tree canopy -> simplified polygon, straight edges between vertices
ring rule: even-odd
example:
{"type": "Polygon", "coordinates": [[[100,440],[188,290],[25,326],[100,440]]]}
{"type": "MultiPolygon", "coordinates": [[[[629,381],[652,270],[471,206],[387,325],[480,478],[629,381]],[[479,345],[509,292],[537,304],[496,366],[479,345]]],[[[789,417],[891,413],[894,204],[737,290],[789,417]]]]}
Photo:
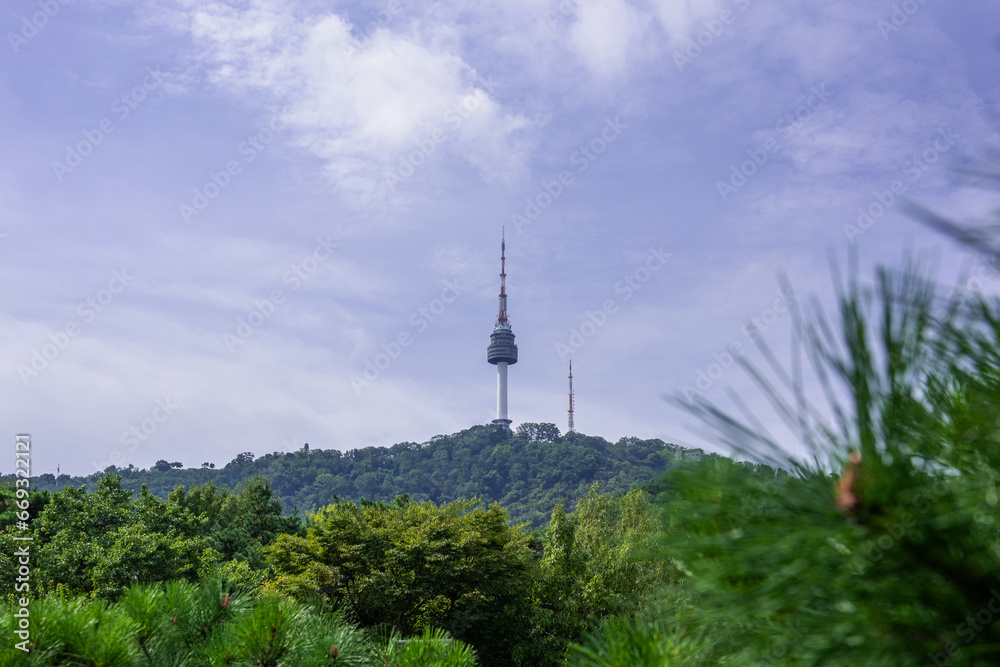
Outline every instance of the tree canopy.
{"type": "Polygon", "coordinates": [[[92,485],[104,474],[120,475],[123,488],[138,491],[144,483],[152,494],[165,499],[175,486],[212,484],[232,488],[254,475],[265,475],[285,512],[324,507],[336,498],[355,501],[363,499],[388,501],[407,493],[414,501],[442,503],[479,496],[485,503],[500,502],[515,521],[529,521],[538,526],[546,521],[552,507],[563,500],[572,506],[597,481],[607,492],[625,492],[635,483],[657,480],[683,453],[683,448],[655,439],[624,438],[613,444],[601,438],[572,432],[561,435],[555,424],[520,424],[514,432],[494,424],[476,426],[449,436],[438,436],[425,443],[404,442],[388,447],[368,447],[344,452],[313,447],[292,452],[276,452],[257,457],[249,452],[240,453],[224,467],[181,468],[162,460],[150,470],[111,467],[108,471],[81,478],[41,476],[32,482],[38,490],[57,490],[66,486],[92,485]]]}

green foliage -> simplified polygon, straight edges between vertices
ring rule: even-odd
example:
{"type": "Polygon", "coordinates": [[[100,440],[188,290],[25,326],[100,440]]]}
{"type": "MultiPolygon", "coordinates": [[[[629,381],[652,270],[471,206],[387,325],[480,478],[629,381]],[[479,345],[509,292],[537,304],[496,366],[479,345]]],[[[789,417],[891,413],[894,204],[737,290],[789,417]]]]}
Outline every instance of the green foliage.
{"type": "MultiPolygon", "coordinates": [[[[139,627],[129,617],[110,611],[103,600],[86,604],[80,600],[67,601],[57,597],[51,597],[31,606],[31,639],[29,656],[7,642],[0,649],[0,664],[56,665],[63,667],[82,665],[99,665],[103,667],[126,667],[137,663],[138,653],[129,638],[139,627]]],[[[15,619],[5,608],[0,626],[11,628],[8,637],[14,637],[15,619]]]]}
{"type": "MultiPolygon", "coordinates": [[[[557,665],[568,644],[609,615],[632,613],[642,592],[661,579],[661,567],[632,558],[654,527],[646,492],[637,490],[618,498],[602,495],[595,485],[568,516],[559,504],[541,541],[510,521],[505,509],[473,500],[448,503],[415,502],[405,493],[392,501],[338,502],[310,516],[304,532],[295,517],[282,517],[265,478],[252,479],[232,493],[209,484],[174,490],[165,502],[143,489],[136,495],[123,488],[116,476],[101,478],[95,491],[69,488],[54,494],[33,525],[31,591],[43,613],[57,619],[46,626],[66,636],[54,649],[60,660],[90,660],[80,647],[108,652],[125,665],[139,656],[150,664],[170,664],[200,647],[194,664],[320,664],[334,646],[350,640],[342,626],[274,595],[261,600],[252,613],[242,611],[267,578],[266,590],[329,608],[346,619],[367,628],[390,628],[398,637],[426,634],[423,639],[383,645],[399,664],[469,664],[474,646],[483,665],[557,665]],[[82,628],[105,622],[90,616],[113,613],[125,629],[102,643],[82,628]],[[87,606],[73,597],[81,594],[111,602],[87,606]],[[445,628],[462,642],[448,641],[433,628],[445,628]]],[[[12,584],[16,570],[6,559],[0,569],[12,584]]],[[[13,551],[12,532],[6,531],[0,541],[13,551]]]]}
{"type": "Polygon", "coordinates": [[[387,667],[475,667],[476,663],[475,653],[471,647],[461,642],[452,640],[445,631],[437,628],[425,627],[420,636],[404,640],[395,631],[391,632],[380,642],[379,654],[387,667]]]}
{"type": "Polygon", "coordinates": [[[605,618],[617,615],[628,617],[636,612],[645,593],[666,581],[662,563],[644,553],[655,530],[655,521],[646,492],[636,489],[621,497],[603,496],[597,484],[578,502],[575,514],[567,515],[562,505],[557,505],[545,530],[544,550],[535,584],[536,608],[534,612],[535,636],[539,648],[534,655],[534,664],[553,664],[563,656],[570,642],[575,641],[605,618]]]}
{"type": "Polygon", "coordinates": [[[227,659],[231,656],[232,661],[263,665],[275,665],[284,662],[292,648],[293,639],[297,629],[304,621],[305,610],[290,600],[271,596],[265,596],[259,600],[250,613],[241,617],[228,628],[229,632],[212,647],[219,658],[227,659]]]}
{"type": "Polygon", "coordinates": [[[15,487],[14,482],[0,482],[0,532],[17,521],[16,513],[28,510],[28,522],[33,521],[50,500],[50,493],[46,491],[37,491],[33,488],[15,487]],[[28,507],[23,507],[26,501],[28,507]],[[20,495],[17,490],[21,489],[20,495]]]}
{"type": "Polygon", "coordinates": [[[635,621],[627,617],[616,616],[608,619],[595,631],[587,635],[581,643],[573,646],[567,664],[577,667],[678,667],[692,665],[709,664],[699,659],[702,649],[702,642],[680,637],[672,633],[667,622],[662,618],[645,617],[635,621]]]}
{"type": "Polygon", "coordinates": [[[508,664],[513,644],[530,633],[530,585],[534,559],[525,533],[509,525],[506,512],[496,504],[486,508],[478,501],[458,501],[440,506],[400,499],[394,504],[367,502],[359,506],[342,500],[310,516],[307,537],[283,535],[264,551],[277,576],[268,588],[304,599],[323,599],[342,612],[348,619],[364,627],[387,626],[407,636],[428,627],[444,627],[476,647],[484,665],[508,664]]]}
{"type": "MultiPolygon", "coordinates": [[[[989,665],[1000,661],[1000,627],[990,606],[1000,568],[998,481],[1000,424],[995,408],[1000,398],[1000,301],[975,297],[942,302],[919,267],[896,274],[881,270],[874,290],[852,284],[841,294],[841,337],[836,340],[821,313],[794,316],[817,375],[825,380],[834,422],[827,425],[795,386],[787,399],[754,368],[749,369],[814,454],[813,464],[784,460],[792,475],[762,473],[720,458],[674,470],[669,478],[676,495],[667,505],[668,524],[661,550],[695,598],[674,610],[672,632],[713,635],[708,660],[715,664],[924,665],[989,665]],[[837,476],[826,472],[828,460],[843,471],[837,476]]],[[[720,440],[776,462],[782,453],[764,434],[704,403],[687,406],[716,428],[720,440]]]]}
{"type": "Polygon", "coordinates": [[[266,570],[254,569],[247,561],[225,560],[222,554],[208,547],[201,553],[198,575],[200,579],[211,578],[220,579],[235,588],[247,592],[256,590],[263,584],[268,574],[266,570]]]}
{"type": "Polygon", "coordinates": [[[516,429],[516,434],[527,441],[540,442],[558,442],[560,439],[559,429],[553,424],[549,423],[540,424],[536,423],[521,423],[516,429]]]}
{"type": "MultiPolygon", "coordinates": [[[[117,529],[107,535],[103,547],[95,553],[90,573],[93,594],[109,599],[117,599],[131,584],[169,580],[191,572],[193,561],[190,541],[170,538],[169,534],[151,532],[144,523],[138,522],[117,529]]],[[[45,553],[51,558],[52,549],[48,548],[45,553]]]]}
{"type": "MultiPolygon", "coordinates": [[[[131,584],[160,580],[193,574],[193,548],[198,538],[191,537],[192,516],[167,513],[163,507],[165,503],[144,491],[137,500],[132,498],[132,492],[122,489],[117,478],[110,477],[101,480],[93,493],[70,488],[54,494],[31,525],[32,575],[32,594],[54,590],[61,585],[69,594],[94,593],[112,599],[131,584]]],[[[14,562],[5,560],[0,566],[0,579],[13,590],[15,573],[14,562]]],[[[13,528],[0,534],[0,542],[13,553],[13,528]]]]}
{"type": "MultiPolygon", "coordinates": [[[[199,586],[178,580],[164,585],[133,586],[116,604],[51,596],[32,604],[30,652],[25,653],[6,642],[0,647],[0,665],[29,665],[33,667],[170,667],[216,665],[286,667],[316,666],[339,667],[385,667],[379,652],[364,634],[326,612],[274,596],[251,598],[230,589],[217,580],[205,580],[199,586]]],[[[389,664],[416,665],[405,656],[436,655],[440,656],[426,665],[465,667],[476,664],[472,660],[458,661],[459,656],[471,656],[470,649],[459,642],[448,644],[439,633],[428,634],[427,647],[421,654],[419,641],[399,660],[389,664]]],[[[17,622],[9,606],[0,607],[0,626],[13,632],[17,622]]]]}
{"type": "MultiPolygon", "coordinates": [[[[658,568],[631,557],[653,525],[646,493],[637,490],[620,499],[602,495],[597,485],[583,493],[575,513],[567,516],[559,502],[551,529],[533,534],[523,525],[512,526],[503,507],[474,500],[436,504],[405,493],[391,500],[339,501],[309,517],[307,532],[296,516],[283,516],[266,477],[249,477],[232,492],[211,482],[174,489],[164,501],[142,486],[137,494],[124,487],[117,474],[99,478],[93,491],[68,487],[49,496],[32,523],[32,613],[39,612],[42,626],[33,625],[33,638],[52,642],[49,650],[36,645],[35,664],[370,664],[473,665],[475,648],[483,665],[557,665],[569,644],[610,614],[631,612],[639,603],[631,598],[655,581],[658,568]],[[316,604],[367,628],[388,628],[396,635],[378,648],[326,612],[310,611],[302,603],[316,604]],[[251,604],[250,597],[265,588],[300,601],[271,595],[251,604]]],[[[614,446],[573,433],[562,440],[552,425],[527,425],[532,442],[504,430],[482,431],[497,440],[488,452],[491,465],[523,471],[524,454],[534,452],[545,462],[582,443],[589,453],[581,461],[595,461],[593,451],[616,451],[619,458],[665,463],[663,443],[625,440],[614,446]]],[[[16,570],[11,560],[3,559],[0,574],[12,591],[16,570]]],[[[0,531],[0,546],[12,553],[14,531],[0,531]]],[[[457,457],[438,447],[434,465],[444,465],[457,457]]],[[[251,467],[253,458],[245,455],[237,464],[251,467]]],[[[548,493],[567,488],[554,482],[548,493]]]]}
{"type": "MultiPolygon", "coordinates": [[[[62,589],[69,595],[86,594],[114,600],[134,585],[178,579],[193,581],[199,576],[214,576],[248,590],[260,585],[267,574],[261,549],[280,533],[296,533],[302,530],[298,516],[281,516],[281,505],[272,498],[268,481],[260,477],[250,478],[234,493],[219,491],[213,486],[178,489],[164,502],[143,487],[137,495],[123,487],[117,475],[99,478],[94,492],[70,487],[52,494],[31,525],[32,580],[29,594],[36,595],[62,589]]],[[[7,558],[0,562],[0,582],[8,591],[14,590],[17,563],[7,558]]],[[[9,527],[0,534],[0,544],[8,554],[16,549],[15,528],[9,527]]]]}
{"type": "MultiPolygon", "coordinates": [[[[561,435],[554,424],[523,423],[514,432],[492,424],[476,426],[449,436],[438,436],[422,444],[406,442],[387,447],[368,447],[345,452],[307,448],[292,452],[275,452],[255,459],[253,453],[243,452],[222,468],[175,469],[166,460],[151,469],[111,468],[109,472],[122,478],[122,487],[138,491],[144,483],[152,494],[165,499],[177,488],[212,488],[217,496],[226,496],[221,487],[235,488],[257,474],[265,476],[286,513],[297,507],[305,509],[327,506],[335,496],[351,501],[366,499],[388,501],[406,492],[417,502],[433,501],[439,504],[472,497],[503,504],[515,521],[543,525],[552,506],[563,500],[573,506],[596,481],[609,492],[624,492],[636,483],[652,481],[661,476],[681,453],[681,448],[653,439],[624,438],[613,444],[601,438],[574,432],[561,435]]],[[[58,490],[67,485],[94,485],[104,473],[78,478],[44,476],[32,481],[38,489],[58,490]]],[[[241,537],[233,536],[230,547],[215,546],[229,557],[236,556],[241,537]]],[[[209,508],[187,506],[196,516],[209,508]]]]}

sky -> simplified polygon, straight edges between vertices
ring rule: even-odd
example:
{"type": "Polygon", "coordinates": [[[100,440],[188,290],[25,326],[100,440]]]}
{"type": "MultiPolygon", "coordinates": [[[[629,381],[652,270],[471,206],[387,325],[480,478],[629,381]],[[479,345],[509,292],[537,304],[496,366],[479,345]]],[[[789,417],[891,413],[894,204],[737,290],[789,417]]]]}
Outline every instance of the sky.
{"type": "MultiPolygon", "coordinates": [[[[567,362],[573,361],[577,430],[611,440],[632,436],[720,450],[662,395],[690,391],[724,405],[728,386],[741,393],[765,426],[776,421],[731,358],[734,350],[759,363],[748,320],[775,351],[787,350],[791,320],[776,278],[783,271],[797,292],[833,306],[829,256],[858,251],[864,277],[877,264],[897,264],[904,246],[936,254],[945,283],[977,262],[906,215],[899,204],[905,197],[961,221],[981,220],[996,204],[995,197],[955,180],[954,165],[997,139],[1000,4],[991,1],[593,0],[384,1],[10,0],[0,8],[0,309],[0,432],[32,434],[32,473],[90,474],[110,465],[148,467],[158,460],[224,465],[241,452],[341,449],[425,441],[495,419],[496,370],[485,357],[497,313],[501,234],[506,234],[508,311],[520,354],[509,374],[509,413],[514,422],[567,423],[567,362]]],[[[974,286],[990,292],[1000,283],[988,275],[974,286]]],[[[0,461],[0,473],[13,470],[13,455],[0,461]]]]}

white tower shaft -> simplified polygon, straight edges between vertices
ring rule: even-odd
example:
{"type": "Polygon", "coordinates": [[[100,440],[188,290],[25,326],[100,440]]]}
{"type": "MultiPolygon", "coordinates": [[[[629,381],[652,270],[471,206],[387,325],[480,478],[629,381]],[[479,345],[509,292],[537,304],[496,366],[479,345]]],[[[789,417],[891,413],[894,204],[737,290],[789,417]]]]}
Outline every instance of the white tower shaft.
{"type": "Polygon", "coordinates": [[[507,376],[508,366],[507,362],[497,362],[498,380],[497,411],[497,420],[508,420],[507,391],[507,376]]]}

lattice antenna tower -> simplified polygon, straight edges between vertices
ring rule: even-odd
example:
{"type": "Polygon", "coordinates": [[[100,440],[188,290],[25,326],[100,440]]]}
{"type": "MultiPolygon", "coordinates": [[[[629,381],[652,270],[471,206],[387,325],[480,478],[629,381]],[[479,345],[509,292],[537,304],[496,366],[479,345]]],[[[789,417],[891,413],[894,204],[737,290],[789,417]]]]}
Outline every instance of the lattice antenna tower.
{"type": "Polygon", "coordinates": [[[572,381],[573,377],[572,372],[572,363],[570,359],[569,366],[569,398],[568,421],[568,428],[567,432],[572,432],[575,430],[574,423],[574,412],[575,398],[572,381]]]}

